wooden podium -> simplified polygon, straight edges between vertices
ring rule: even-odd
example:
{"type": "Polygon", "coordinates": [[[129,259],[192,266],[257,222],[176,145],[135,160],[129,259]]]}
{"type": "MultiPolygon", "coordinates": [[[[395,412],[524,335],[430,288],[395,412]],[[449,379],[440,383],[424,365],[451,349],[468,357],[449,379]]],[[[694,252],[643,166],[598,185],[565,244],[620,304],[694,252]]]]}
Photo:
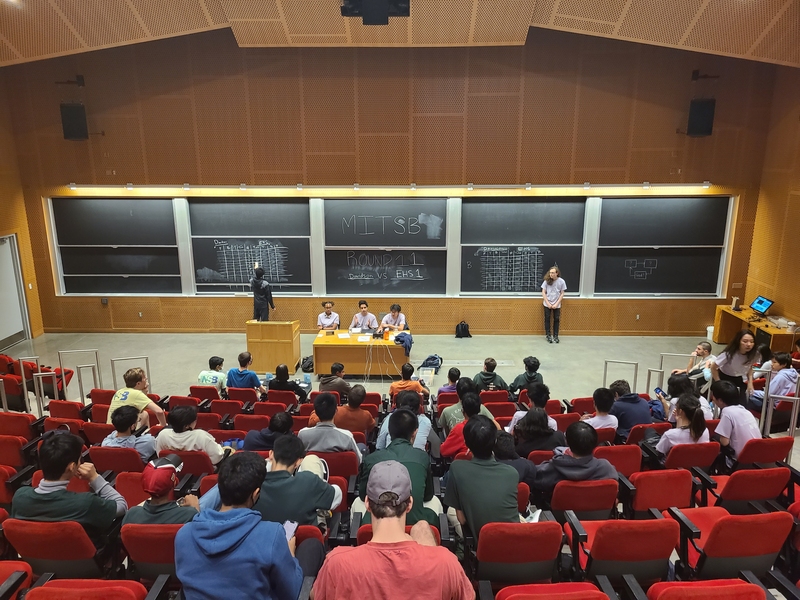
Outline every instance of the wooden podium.
{"type": "Polygon", "coordinates": [[[252,369],[259,373],[274,372],[277,365],[286,364],[289,368],[290,376],[294,374],[301,360],[300,349],[300,321],[260,321],[248,320],[246,326],[247,350],[251,353],[253,360],[252,369]]]}

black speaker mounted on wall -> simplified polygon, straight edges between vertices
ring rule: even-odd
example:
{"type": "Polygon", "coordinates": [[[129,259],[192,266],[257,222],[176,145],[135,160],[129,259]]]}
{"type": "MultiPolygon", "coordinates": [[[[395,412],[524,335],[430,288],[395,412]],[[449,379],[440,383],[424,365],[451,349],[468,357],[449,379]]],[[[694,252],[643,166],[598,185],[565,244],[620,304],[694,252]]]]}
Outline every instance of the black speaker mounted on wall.
{"type": "Polygon", "coordinates": [[[715,99],[695,99],[691,100],[686,134],[691,137],[703,137],[712,135],[715,107],[715,99]]]}
{"type": "Polygon", "coordinates": [[[71,103],[61,102],[60,107],[64,140],[80,141],[89,139],[87,120],[85,106],[81,103],[71,103]]]}

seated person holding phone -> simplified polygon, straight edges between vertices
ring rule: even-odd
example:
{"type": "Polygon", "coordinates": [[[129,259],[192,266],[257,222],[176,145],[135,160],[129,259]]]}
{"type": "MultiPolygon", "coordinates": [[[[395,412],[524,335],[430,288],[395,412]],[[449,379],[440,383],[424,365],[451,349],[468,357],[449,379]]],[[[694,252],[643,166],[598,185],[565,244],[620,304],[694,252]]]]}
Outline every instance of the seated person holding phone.
{"type": "Polygon", "coordinates": [[[325,552],[322,543],[315,539],[307,539],[297,547],[294,535],[297,523],[281,524],[262,520],[261,514],[252,508],[258,501],[267,472],[265,461],[255,453],[243,452],[232,455],[221,467],[218,474],[218,485],[222,504],[219,510],[202,510],[194,519],[179,530],[175,539],[175,568],[186,600],[212,598],[274,598],[282,600],[295,600],[300,592],[304,576],[315,576],[323,564],[325,552]]]}

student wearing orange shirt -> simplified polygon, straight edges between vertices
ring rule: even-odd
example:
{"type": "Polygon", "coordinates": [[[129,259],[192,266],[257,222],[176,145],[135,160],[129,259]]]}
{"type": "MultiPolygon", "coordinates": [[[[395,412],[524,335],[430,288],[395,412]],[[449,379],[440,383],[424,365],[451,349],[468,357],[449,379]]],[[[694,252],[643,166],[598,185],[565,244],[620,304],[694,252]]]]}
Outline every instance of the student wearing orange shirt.
{"type": "Polygon", "coordinates": [[[414,372],[414,367],[409,363],[405,363],[401,369],[402,380],[394,382],[390,385],[389,394],[392,398],[399,392],[409,390],[421,393],[426,400],[429,398],[430,394],[429,389],[420,381],[411,379],[414,372]]]}

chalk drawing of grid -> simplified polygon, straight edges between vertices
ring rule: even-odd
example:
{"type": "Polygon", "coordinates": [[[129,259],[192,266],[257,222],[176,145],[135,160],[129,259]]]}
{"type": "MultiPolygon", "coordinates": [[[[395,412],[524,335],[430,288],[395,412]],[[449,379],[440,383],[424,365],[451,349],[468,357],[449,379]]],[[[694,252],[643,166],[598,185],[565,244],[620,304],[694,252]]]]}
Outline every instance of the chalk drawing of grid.
{"type": "Polygon", "coordinates": [[[277,243],[267,240],[259,240],[257,244],[245,243],[236,243],[217,246],[216,251],[220,274],[229,282],[236,282],[247,283],[252,275],[255,263],[264,270],[266,280],[272,282],[288,282],[291,275],[285,271],[288,258],[288,248],[277,243]]]}
{"type": "Polygon", "coordinates": [[[652,275],[653,271],[657,268],[658,264],[657,259],[646,259],[642,260],[634,259],[625,259],[625,266],[629,271],[629,276],[635,279],[642,280],[647,280],[648,275],[652,275]]]}
{"type": "Polygon", "coordinates": [[[520,247],[480,247],[474,255],[480,257],[481,267],[481,287],[483,291],[538,291],[541,285],[544,254],[537,247],[529,246],[520,247]]]}

